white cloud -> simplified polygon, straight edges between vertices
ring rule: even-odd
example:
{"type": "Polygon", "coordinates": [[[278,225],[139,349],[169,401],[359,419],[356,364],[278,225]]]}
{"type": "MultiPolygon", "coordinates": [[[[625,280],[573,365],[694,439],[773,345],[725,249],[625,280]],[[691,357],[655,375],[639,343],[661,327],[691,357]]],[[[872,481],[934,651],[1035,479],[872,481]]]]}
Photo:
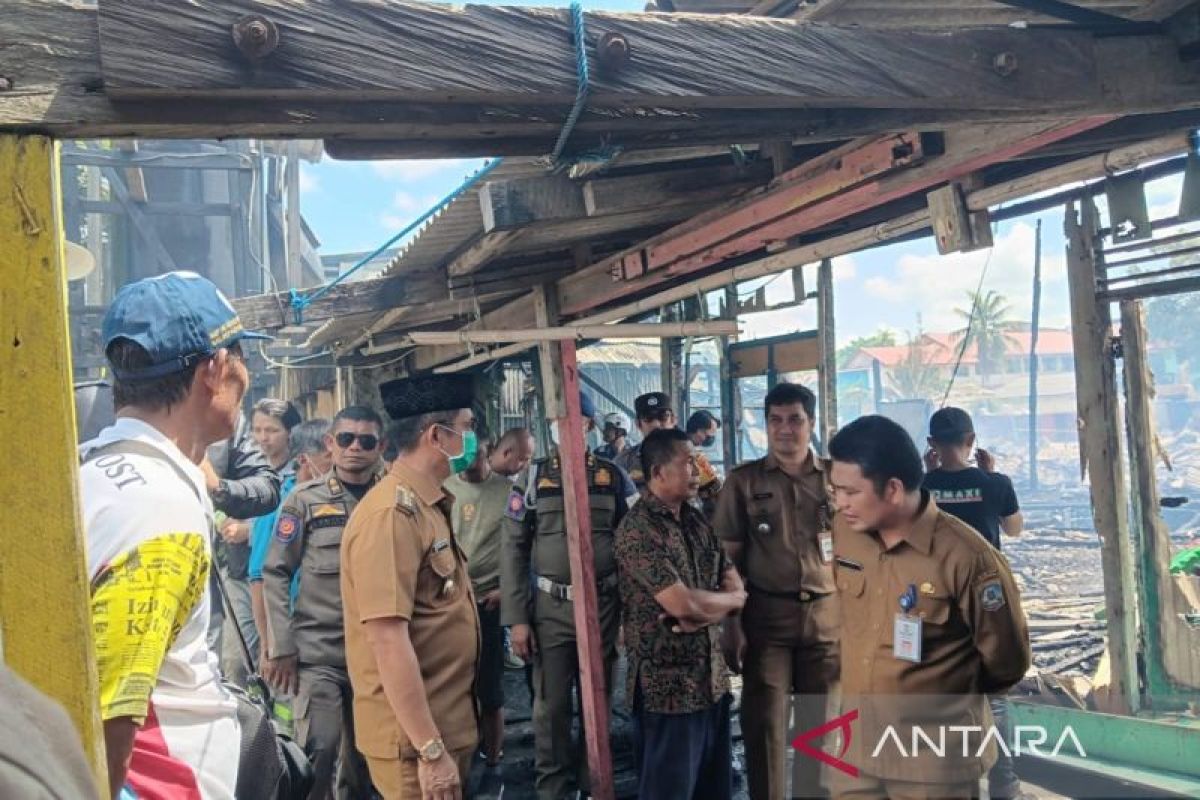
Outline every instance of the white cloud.
{"type": "Polygon", "coordinates": [[[440,159],[436,160],[411,160],[377,161],[370,162],[370,168],[377,176],[390,180],[409,182],[420,181],[434,176],[449,175],[458,175],[465,176],[475,168],[476,160],[470,159],[440,159]]]}
{"type": "Polygon", "coordinates": [[[409,192],[401,190],[395,194],[391,206],[380,215],[379,222],[382,227],[392,232],[396,232],[410,224],[421,215],[432,208],[439,198],[429,195],[419,197],[409,192]]]}
{"type": "Polygon", "coordinates": [[[308,165],[302,163],[299,175],[299,190],[302,195],[318,192],[321,187],[319,178],[311,170],[308,165]]]}
{"type": "MultiPolygon", "coordinates": [[[[961,327],[962,321],[954,309],[967,307],[968,294],[977,288],[985,263],[989,265],[982,289],[997,291],[1009,300],[1011,319],[1020,320],[1029,318],[1033,271],[1034,227],[1021,221],[996,237],[993,250],[945,255],[904,255],[900,256],[890,277],[874,277],[864,282],[863,291],[866,299],[911,309],[913,314],[920,312],[926,331],[949,331],[961,327]]],[[[1062,254],[1043,247],[1042,260],[1043,312],[1042,326],[1064,319],[1066,292],[1065,260],[1062,254]]]]}

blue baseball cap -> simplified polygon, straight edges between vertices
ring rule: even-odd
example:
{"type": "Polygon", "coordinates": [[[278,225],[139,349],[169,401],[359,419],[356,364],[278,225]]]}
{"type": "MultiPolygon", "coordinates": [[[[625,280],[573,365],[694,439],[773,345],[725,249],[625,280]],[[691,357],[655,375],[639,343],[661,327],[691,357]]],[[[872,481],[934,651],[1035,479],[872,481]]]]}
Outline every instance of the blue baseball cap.
{"type": "Polygon", "coordinates": [[[587,394],[581,391],[580,394],[580,402],[581,416],[585,418],[592,419],[596,416],[595,406],[591,397],[587,394]]]}
{"type": "Polygon", "coordinates": [[[150,355],[151,365],[134,370],[113,370],[115,376],[122,381],[138,381],[162,377],[188,368],[198,360],[245,339],[272,339],[269,335],[245,330],[235,310],[223,293],[207,278],[191,271],[173,271],[162,275],[139,280],[122,287],[114,299],[103,320],[102,333],[105,351],[116,339],[127,339],[141,346],[150,355]]]}

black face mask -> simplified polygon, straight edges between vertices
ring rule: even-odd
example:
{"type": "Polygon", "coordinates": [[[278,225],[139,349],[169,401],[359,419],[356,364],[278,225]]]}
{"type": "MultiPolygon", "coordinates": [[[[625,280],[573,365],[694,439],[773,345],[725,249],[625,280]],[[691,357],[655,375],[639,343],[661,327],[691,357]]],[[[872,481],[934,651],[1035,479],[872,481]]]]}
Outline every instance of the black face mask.
{"type": "Polygon", "coordinates": [[[716,435],[708,435],[702,440],[701,445],[702,448],[711,448],[715,444],[716,440],[716,435]]]}

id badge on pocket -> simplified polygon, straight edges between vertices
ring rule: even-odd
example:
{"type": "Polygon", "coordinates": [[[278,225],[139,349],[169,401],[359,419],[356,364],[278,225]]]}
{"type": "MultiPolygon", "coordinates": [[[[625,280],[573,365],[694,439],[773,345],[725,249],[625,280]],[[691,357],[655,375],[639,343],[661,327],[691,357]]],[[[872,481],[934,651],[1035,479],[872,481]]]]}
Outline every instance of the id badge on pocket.
{"type": "Polygon", "coordinates": [[[831,563],[834,556],[834,551],[831,531],[827,530],[822,530],[819,534],[819,538],[820,556],[823,563],[831,563]]]}
{"type": "Polygon", "coordinates": [[[893,640],[893,649],[895,658],[919,664],[921,660],[922,634],[922,619],[898,612],[895,616],[893,640]]]}

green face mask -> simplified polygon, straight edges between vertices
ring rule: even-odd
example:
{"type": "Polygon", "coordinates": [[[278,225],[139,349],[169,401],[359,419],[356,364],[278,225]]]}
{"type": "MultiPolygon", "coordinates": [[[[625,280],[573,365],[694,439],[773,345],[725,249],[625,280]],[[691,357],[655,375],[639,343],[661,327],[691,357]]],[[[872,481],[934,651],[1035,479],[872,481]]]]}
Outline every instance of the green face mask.
{"type": "MultiPolygon", "coordinates": [[[[452,472],[456,474],[465,471],[474,463],[478,452],[478,442],[474,431],[459,432],[463,443],[463,450],[459,455],[453,456],[441,450],[447,456],[452,472]]],[[[438,426],[444,429],[456,433],[453,429],[443,425],[438,426]]]]}

